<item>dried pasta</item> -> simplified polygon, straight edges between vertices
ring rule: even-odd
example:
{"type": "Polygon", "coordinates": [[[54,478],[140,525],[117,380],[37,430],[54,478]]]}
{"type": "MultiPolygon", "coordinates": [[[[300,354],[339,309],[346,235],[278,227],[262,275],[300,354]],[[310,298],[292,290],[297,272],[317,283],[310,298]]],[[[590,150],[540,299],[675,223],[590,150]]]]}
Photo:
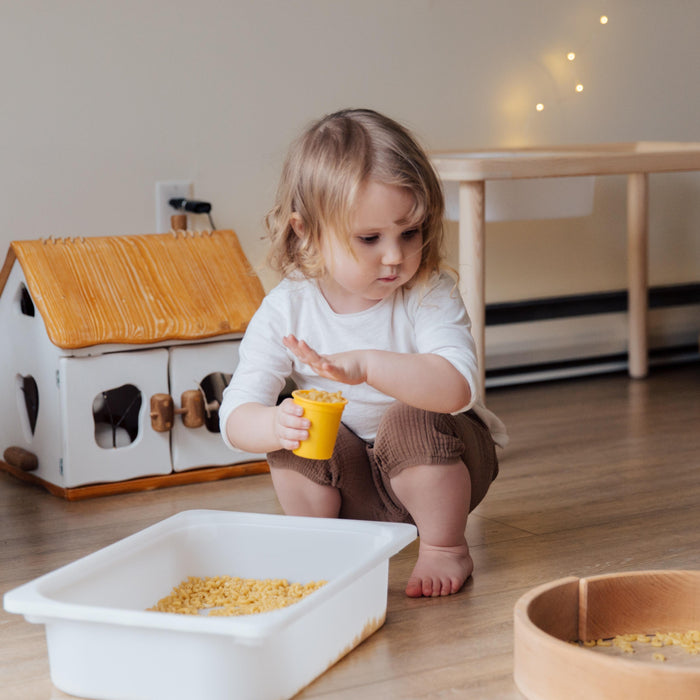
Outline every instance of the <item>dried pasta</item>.
{"type": "Polygon", "coordinates": [[[326,403],[337,403],[345,401],[341,391],[334,392],[330,392],[314,389],[303,390],[303,397],[309,400],[326,403]]]}
{"type": "MultiPolygon", "coordinates": [[[[652,635],[638,634],[626,634],[618,635],[610,639],[603,639],[584,641],[579,644],[588,647],[608,647],[613,646],[619,648],[622,652],[630,654],[637,653],[633,644],[648,644],[652,647],[659,648],[667,646],[675,646],[679,647],[689,654],[694,655],[700,654],[700,630],[693,630],[686,632],[670,632],[662,633],[658,632],[652,635]]],[[[666,661],[666,655],[656,651],[653,655],[653,660],[666,661]]]]}
{"type": "Polygon", "coordinates": [[[290,583],[284,579],[255,579],[224,576],[202,578],[190,577],[175,587],[169,595],[161,599],[148,610],[152,611],[196,615],[205,611],[210,616],[234,616],[256,614],[282,608],[297,602],[324,585],[326,581],[310,582],[306,584],[290,583]]]}

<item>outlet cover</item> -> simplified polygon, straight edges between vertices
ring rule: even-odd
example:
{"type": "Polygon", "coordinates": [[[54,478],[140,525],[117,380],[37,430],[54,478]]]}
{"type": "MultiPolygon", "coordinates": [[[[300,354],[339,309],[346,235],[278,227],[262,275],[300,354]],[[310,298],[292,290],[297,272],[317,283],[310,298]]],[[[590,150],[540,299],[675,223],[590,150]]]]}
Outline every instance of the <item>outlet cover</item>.
{"type": "Polygon", "coordinates": [[[191,199],[193,196],[193,183],[189,181],[180,180],[182,181],[170,181],[156,182],[155,193],[156,233],[165,233],[171,231],[171,217],[178,212],[170,206],[169,200],[175,198],[182,198],[191,199]]]}

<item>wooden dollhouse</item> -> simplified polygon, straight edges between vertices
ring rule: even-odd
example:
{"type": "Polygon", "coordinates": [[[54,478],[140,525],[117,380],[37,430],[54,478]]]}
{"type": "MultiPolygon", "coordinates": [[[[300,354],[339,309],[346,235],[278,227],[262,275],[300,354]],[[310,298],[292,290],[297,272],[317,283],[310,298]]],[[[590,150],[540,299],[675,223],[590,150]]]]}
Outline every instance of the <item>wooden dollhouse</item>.
{"type": "Polygon", "coordinates": [[[248,323],[265,295],[233,231],[195,232],[175,231],[165,234],[12,241],[0,277],[0,327],[4,336],[0,344],[0,432],[1,468],[69,499],[265,471],[264,456],[232,451],[224,445],[218,430],[218,410],[221,394],[237,364],[238,345],[248,323]]]}

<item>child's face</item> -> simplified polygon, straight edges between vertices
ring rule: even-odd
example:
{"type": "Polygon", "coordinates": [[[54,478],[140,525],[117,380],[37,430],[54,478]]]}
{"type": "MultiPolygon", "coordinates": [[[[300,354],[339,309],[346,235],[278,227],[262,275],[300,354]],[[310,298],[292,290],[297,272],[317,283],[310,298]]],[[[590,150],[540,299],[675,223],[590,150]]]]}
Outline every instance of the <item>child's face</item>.
{"type": "Polygon", "coordinates": [[[411,280],[420,266],[423,239],[419,222],[412,221],[413,197],[406,189],[369,180],[358,195],[357,202],[351,217],[350,248],[354,255],[333,235],[325,236],[322,245],[322,253],[327,273],[320,281],[321,288],[328,302],[337,313],[352,313],[369,308],[411,280]]]}

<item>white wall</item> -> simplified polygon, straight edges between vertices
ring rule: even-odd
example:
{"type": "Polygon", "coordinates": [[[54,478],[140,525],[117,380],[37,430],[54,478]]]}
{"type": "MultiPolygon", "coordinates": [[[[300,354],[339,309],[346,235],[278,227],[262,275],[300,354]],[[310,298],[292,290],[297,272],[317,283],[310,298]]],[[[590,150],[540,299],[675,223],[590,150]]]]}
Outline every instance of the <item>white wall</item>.
{"type": "MultiPolygon", "coordinates": [[[[699,48],[700,4],[695,0],[299,0],[71,0],[0,0],[0,246],[4,251],[11,240],[37,237],[145,233],[155,229],[154,190],[156,180],[193,179],[196,196],[213,202],[216,226],[234,228],[255,265],[263,260],[262,219],[272,200],[281,162],[290,140],[312,119],[344,106],[369,106],[407,123],[431,150],[577,142],[649,140],[700,141],[699,48]],[[568,49],[579,53],[574,65],[563,58],[568,49]],[[576,79],[586,86],[580,95],[572,91],[576,79]],[[604,28],[597,21],[603,12],[611,19],[604,28]],[[543,113],[533,110],[539,100],[546,104],[543,113]]],[[[488,225],[487,297],[493,301],[622,288],[625,284],[624,177],[598,181],[594,214],[583,219],[488,225]]],[[[700,280],[700,178],[687,175],[652,176],[651,233],[651,284],[667,284],[700,280]]]]}

